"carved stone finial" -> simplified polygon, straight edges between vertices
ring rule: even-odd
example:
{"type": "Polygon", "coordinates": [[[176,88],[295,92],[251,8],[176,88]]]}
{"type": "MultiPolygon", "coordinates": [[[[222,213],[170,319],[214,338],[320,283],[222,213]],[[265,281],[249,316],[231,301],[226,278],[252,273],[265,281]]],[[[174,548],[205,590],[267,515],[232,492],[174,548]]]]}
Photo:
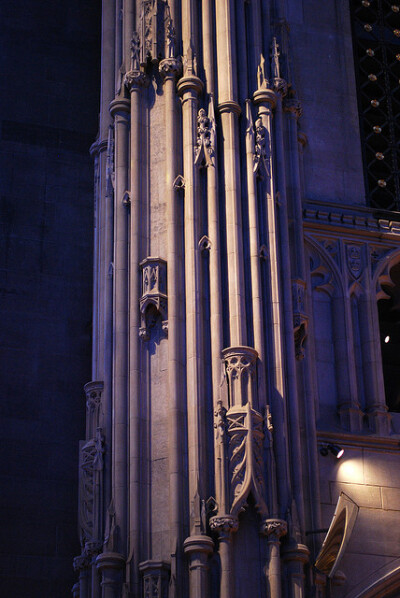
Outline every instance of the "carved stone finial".
{"type": "Polygon", "coordinates": [[[257,70],[257,78],[258,90],[264,89],[268,89],[269,85],[268,79],[266,75],[265,64],[265,59],[262,53],[260,56],[260,61],[257,70]]]}
{"type": "Polygon", "coordinates": [[[175,42],[176,36],[175,29],[173,25],[173,21],[169,14],[166,23],[166,58],[175,58],[175,42]]]}
{"type": "Polygon", "coordinates": [[[287,82],[281,77],[280,68],[280,64],[279,55],[280,57],[279,46],[276,37],[273,37],[271,48],[271,74],[273,85],[275,91],[283,96],[287,95],[288,86],[287,82]]]}
{"type": "Polygon", "coordinates": [[[185,56],[184,54],[183,67],[183,73],[184,77],[197,76],[197,59],[193,49],[192,45],[190,44],[187,49],[185,56]]]}
{"type": "Polygon", "coordinates": [[[272,41],[271,50],[271,73],[273,78],[280,78],[280,70],[279,55],[280,57],[279,46],[276,37],[273,37],[272,41]]]}

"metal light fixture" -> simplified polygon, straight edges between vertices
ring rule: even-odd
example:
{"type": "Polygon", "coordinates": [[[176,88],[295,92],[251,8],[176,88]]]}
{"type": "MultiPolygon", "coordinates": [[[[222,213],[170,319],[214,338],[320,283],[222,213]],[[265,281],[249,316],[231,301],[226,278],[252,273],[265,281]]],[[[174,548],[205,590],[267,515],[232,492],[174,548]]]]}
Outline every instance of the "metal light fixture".
{"type": "Polygon", "coordinates": [[[344,452],[344,449],[337,445],[333,444],[328,444],[326,445],[321,447],[320,450],[320,454],[323,456],[327,456],[330,452],[337,458],[335,459],[339,459],[343,456],[344,452]]]}

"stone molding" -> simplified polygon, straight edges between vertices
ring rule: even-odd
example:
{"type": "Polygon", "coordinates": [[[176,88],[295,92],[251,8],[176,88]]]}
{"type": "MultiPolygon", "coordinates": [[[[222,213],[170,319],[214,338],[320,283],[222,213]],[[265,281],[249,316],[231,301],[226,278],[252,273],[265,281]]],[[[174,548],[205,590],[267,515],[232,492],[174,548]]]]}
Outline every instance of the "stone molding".
{"type": "Polygon", "coordinates": [[[183,545],[185,554],[202,553],[207,555],[213,553],[214,544],[213,540],[209,536],[203,535],[193,535],[186,538],[183,545]]]}
{"type": "Polygon", "coordinates": [[[348,213],[337,208],[328,206],[322,208],[306,206],[303,211],[303,214],[305,226],[322,227],[347,228],[361,230],[365,233],[373,233],[377,234],[381,237],[383,234],[400,236],[400,222],[382,218],[374,218],[369,214],[364,215],[360,214],[348,213]]]}

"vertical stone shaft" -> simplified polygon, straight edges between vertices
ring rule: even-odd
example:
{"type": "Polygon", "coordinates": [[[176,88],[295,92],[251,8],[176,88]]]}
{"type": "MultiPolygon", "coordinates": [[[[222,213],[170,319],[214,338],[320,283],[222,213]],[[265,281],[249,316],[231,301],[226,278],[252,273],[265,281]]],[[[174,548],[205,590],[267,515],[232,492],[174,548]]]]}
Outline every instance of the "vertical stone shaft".
{"type": "Polygon", "coordinates": [[[281,276],[282,284],[281,301],[283,305],[283,315],[285,339],[284,345],[286,354],[287,410],[285,419],[288,423],[290,435],[291,468],[293,484],[293,495],[295,499],[301,526],[304,530],[304,501],[302,483],[302,467],[297,456],[301,454],[299,420],[299,408],[297,394],[296,365],[294,337],[290,255],[289,250],[289,240],[285,166],[287,162],[285,154],[283,135],[283,121],[282,94],[277,92],[277,100],[275,116],[277,177],[279,193],[279,226],[281,249],[280,257],[281,261],[281,276]]]}
{"type": "Polygon", "coordinates": [[[130,165],[130,246],[129,325],[129,555],[131,568],[130,573],[133,594],[138,597],[139,591],[138,565],[140,558],[140,342],[139,335],[140,317],[139,312],[140,284],[140,270],[141,198],[141,86],[144,81],[144,74],[131,71],[127,74],[131,95],[130,165]]]}
{"type": "MultiPolygon", "coordinates": [[[[198,220],[198,209],[196,193],[198,185],[198,176],[197,169],[194,164],[194,141],[196,137],[197,107],[197,95],[201,88],[201,81],[193,75],[180,80],[178,84],[178,90],[182,97],[183,125],[183,154],[185,189],[185,206],[184,210],[185,230],[185,281],[186,303],[186,340],[187,362],[187,380],[189,463],[189,496],[191,501],[198,494],[201,481],[200,467],[201,463],[200,429],[202,422],[201,414],[203,395],[203,391],[200,371],[201,345],[200,302],[200,269],[198,243],[199,239],[198,220]]],[[[199,532],[200,519],[190,522],[192,534],[195,528],[199,532]]]]}
{"type": "Polygon", "coordinates": [[[208,94],[214,94],[215,85],[214,62],[214,51],[213,28],[212,24],[214,19],[213,8],[214,3],[210,0],[203,0],[202,7],[202,28],[203,36],[202,34],[203,46],[203,62],[205,78],[205,89],[208,94]]]}
{"type": "Polygon", "coordinates": [[[171,583],[176,585],[171,593],[176,596],[177,589],[183,581],[178,568],[178,556],[177,551],[182,539],[182,502],[183,472],[181,430],[183,424],[182,387],[180,379],[182,358],[182,340],[180,334],[180,323],[179,304],[181,300],[179,269],[180,250],[179,245],[180,238],[179,229],[179,209],[177,193],[173,185],[177,174],[177,122],[175,80],[180,68],[180,63],[173,58],[163,60],[160,64],[160,72],[164,77],[166,144],[166,159],[165,176],[167,203],[167,274],[168,296],[168,421],[169,467],[169,512],[170,546],[171,555],[171,583]]]}
{"type": "Polygon", "coordinates": [[[123,65],[123,72],[126,73],[130,70],[130,49],[132,36],[134,29],[135,16],[134,13],[134,5],[136,4],[135,0],[122,0],[122,43],[123,65]]]}
{"type": "Polygon", "coordinates": [[[368,420],[370,429],[379,434],[386,435],[390,434],[390,417],[387,412],[387,407],[385,399],[383,373],[382,369],[379,324],[377,320],[376,300],[375,289],[373,284],[366,291],[367,295],[363,294],[359,301],[360,334],[361,338],[363,359],[364,385],[366,396],[366,407],[368,415],[368,420]]]}
{"type": "MultiPolygon", "coordinates": [[[[103,330],[104,348],[102,370],[99,374],[99,380],[101,373],[104,384],[104,388],[102,397],[104,418],[100,423],[105,433],[105,444],[103,488],[104,504],[107,509],[111,499],[111,458],[112,420],[112,366],[113,280],[112,270],[113,254],[113,194],[111,180],[112,172],[110,171],[107,178],[106,165],[101,164],[100,176],[106,187],[102,211],[104,215],[99,229],[104,240],[104,259],[102,265],[104,281],[104,311],[103,330]]],[[[113,152],[107,156],[109,169],[111,169],[114,149],[111,145],[114,135],[111,125],[109,107],[114,95],[115,82],[114,78],[115,66],[115,1],[102,3],[102,54],[100,128],[100,139],[108,138],[108,152],[113,152]]]]}
{"type": "Polygon", "coordinates": [[[290,103],[290,99],[286,104],[286,109],[288,116],[289,148],[288,152],[290,163],[290,185],[292,198],[294,243],[295,248],[294,253],[294,268],[293,277],[305,280],[305,260],[303,230],[302,205],[300,170],[299,157],[298,126],[297,121],[300,115],[300,104],[295,100],[290,103]]]}
{"type": "MultiPolygon", "coordinates": [[[[271,312],[272,324],[271,328],[273,381],[274,392],[271,398],[272,413],[276,415],[274,420],[275,438],[275,450],[277,478],[277,487],[282,514],[286,512],[289,502],[287,448],[287,433],[283,418],[282,405],[285,396],[284,375],[283,369],[284,363],[281,313],[280,308],[281,297],[279,275],[278,236],[275,210],[274,163],[270,158],[270,175],[266,181],[265,195],[267,218],[267,232],[269,255],[268,265],[269,269],[271,312]]],[[[276,100],[274,92],[268,89],[257,90],[254,96],[254,102],[259,105],[259,116],[266,130],[267,148],[267,155],[272,157],[272,108],[276,100]]],[[[277,508],[276,497],[272,506],[274,515],[277,508]]]]}
{"type": "Polygon", "coordinates": [[[217,65],[218,69],[218,108],[220,112],[223,144],[224,177],[226,212],[229,303],[230,346],[246,345],[246,331],[242,231],[241,198],[239,158],[238,127],[237,119],[241,108],[237,102],[236,65],[235,26],[232,12],[233,6],[229,0],[220,0],[216,6],[217,65]]]}
{"type": "Polygon", "coordinates": [[[127,209],[123,202],[123,198],[128,185],[129,100],[117,99],[111,105],[111,110],[115,120],[115,156],[114,253],[114,317],[113,362],[114,383],[113,390],[113,492],[116,515],[116,523],[121,531],[119,550],[126,555],[127,507],[127,467],[128,445],[128,313],[128,218],[127,209]]]}
{"type": "Polygon", "coordinates": [[[267,402],[265,382],[265,353],[264,330],[263,300],[261,286],[260,255],[260,237],[258,217],[258,206],[256,180],[256,174],[254,171],[254,139],[253,122],[251,112],[250,101],[246,101],[246,108],[247,125],[246,138],[246,155],[249,225],[250,251],[250,263],[251,273],[254,343],[261,365],[258,369],[258,389],[260,406],[267,402]]]}

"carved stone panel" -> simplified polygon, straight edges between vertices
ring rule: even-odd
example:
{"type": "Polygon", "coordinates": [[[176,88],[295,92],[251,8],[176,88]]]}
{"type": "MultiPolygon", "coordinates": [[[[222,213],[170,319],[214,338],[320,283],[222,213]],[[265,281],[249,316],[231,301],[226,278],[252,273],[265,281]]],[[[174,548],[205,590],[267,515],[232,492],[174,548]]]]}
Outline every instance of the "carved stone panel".
{"type": "Polygon", "coordinates": [[[225,363],[225,368],[228,384],[229,404],[231,407],[238,406],[244,406],[249,402],[251,406],[257,405],[257,383],[256,366],[258,354],[256,350],[250,347],[230,347],[222,351],[222,355],[225,363]]]}
{"type": "Polygon", "coordinates": [[[142,573],[143,579],[143,598],[168,598],[169,576],[170,567],[169,563],[162,561],[155,561],[149,560],[139,564],[139,568],[142,573]]]}
{"type": "Polygon", "coordinates": [[[99,536],[100,532],[98,525],[100,514],[100,506],[103,467],[104,438],[100,427],[96,432],[96,436],[86,442],[82,442],[80,446],[79,481],[79,521],[81,546],[84,547],[88,544],[97,544],[101,539],[99,536]]]}
{"type": "Polygon", "coordinates": [[[229,410],[226,415],[229,444],[228,450],[229,460],[230,506],[230,514],[237,517],[241,511],[245,509],[248,497],[251,492],[256,504],[256,509],[262,517],[267,517],[268,511],[265,501],[265,486],[263,468],[263,443],[264,435],[263,428],[264,420],[262,416],[248,404],[244,407],[234,407],[229,410]]]}

